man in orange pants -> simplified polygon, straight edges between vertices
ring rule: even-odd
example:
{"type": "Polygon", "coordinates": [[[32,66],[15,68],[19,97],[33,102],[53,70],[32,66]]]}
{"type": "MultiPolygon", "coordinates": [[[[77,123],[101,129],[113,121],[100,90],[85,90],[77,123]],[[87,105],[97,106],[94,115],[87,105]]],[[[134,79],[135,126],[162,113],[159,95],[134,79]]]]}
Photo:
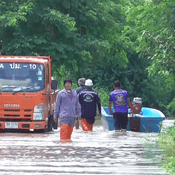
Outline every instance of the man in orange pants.
{"type": "Polygon", "coordinates": [[[59,113],[60,121],[60,140],[61,142],[70,141],[71,139],[71,135],[73,131],[73,127],[75,122],[76,116],[77,115],[78,115],[78,119],[81,115],[81,108],[78,100],[78,96],[76,92],[76,91],[71,90],[72,85],[72,81],[71,79],[68,79],[64,80],[65,89],[59,92],[57,96],[56,104],[55,108],[54,115],[55,122],[57,122],[57,117],[59,113]]]}
{"type": "Polygon", "coordinates": [[[79,100],[81,107],[81,119],[82,127],[83,131],[92,131],[95,120],[97,106],[98,104],[99,114],[101,117],[101,106],[100,99],[98,95],[92,88],[93,85],[92,80],[89,79],[85,81],[85,89],[80,92],[79,96],[79,100]]]}

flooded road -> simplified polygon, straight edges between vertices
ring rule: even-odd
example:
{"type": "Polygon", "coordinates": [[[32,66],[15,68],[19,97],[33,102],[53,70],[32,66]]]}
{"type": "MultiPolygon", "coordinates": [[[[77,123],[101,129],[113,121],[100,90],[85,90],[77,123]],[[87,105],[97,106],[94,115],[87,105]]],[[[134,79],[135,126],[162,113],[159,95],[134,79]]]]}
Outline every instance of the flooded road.
{"type": "MultiPolygon", "coordinates": [[[[102,126],[94,126],[94,133],[84,133],[80,130],[74,130],[72,137],[73,142],[64,144],[60,143],[59,138],[60,134],[59,129],[49,133],[8,133],[0,133],[0,174],[9,175],[15,174],[22,175],[53,175],[57,174],[72,175],[85,175],[100,174],[106,175],[110,174],[117,175],[165,175],[166,171],[160,168],[159,165],[162,159],[162,152],[156,143],[157,138],[157,134],[153,133],[148,134],[144,133],[129,132],[125,133],[114,133],[114,131],[103,131],[102,126]]],[[[171,126],[174,122],[171,120],[166,120],[162,126],[171,126]]]]}

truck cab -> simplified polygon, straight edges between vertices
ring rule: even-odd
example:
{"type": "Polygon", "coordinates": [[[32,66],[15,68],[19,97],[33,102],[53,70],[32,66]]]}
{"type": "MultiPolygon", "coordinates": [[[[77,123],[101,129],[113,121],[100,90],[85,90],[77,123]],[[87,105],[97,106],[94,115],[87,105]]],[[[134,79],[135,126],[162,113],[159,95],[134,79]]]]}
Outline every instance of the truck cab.
{"type": "Polygon", "coordinates": [[[29,130],[45,130],[49,131],[52,130],[53,119],[53,115],[56,102],[56,98],[58,93],[56,80],[52,76],[51,64],[51,60],[50,56],[2,56],[1,54],[0,59],[0,130],[10,129],[29,130]]]}

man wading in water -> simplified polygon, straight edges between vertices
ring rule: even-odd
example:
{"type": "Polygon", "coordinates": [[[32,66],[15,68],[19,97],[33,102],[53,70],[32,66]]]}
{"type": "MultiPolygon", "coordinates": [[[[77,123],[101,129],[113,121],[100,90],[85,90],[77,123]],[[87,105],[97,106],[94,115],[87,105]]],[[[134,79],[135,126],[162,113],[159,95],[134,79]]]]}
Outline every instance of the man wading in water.
{"type": "Polygon", "coordinates": [[[121,85],[119,81],[116,81],[114,84],[114,91],[110,93],[109,100],[109,108],[108,106],[111,115],[113,115],[114,122],[114,126],[116,131],[121,131],[119,130],[126,132],[126,128],[128,123],[128,106],[127,102],[129,102],[128,93],[128,91],[124,90],[121,89],[121,85]],[[111,105],[113,102],[114,112],[114,114],[111,109],[111,105]]]}
{"type": "Polygon", "coordinates": [[[100,99],[98,95],[92,88],[93,85],[92,80],[88,79],[85,83],[85,89],[80,92],[79,97],[79,101],[81,105],[81,119],[82,127],[83,131],[92,131],[94,122],[95,122],[95,119],[97,107],[98,104],[99,114],[101,117],[101,106],[100,99]]]}
{"type": "Polygon", "coordinates": [[[76,116],[77,115],[78,115],[78,119],[81,115],[81,108],[78,100],[78,96],[76,92],[77,91],[72,91],[72,80],[70,79],[65,79],[64,82],[65,89],[64,89],[58,93],[56,103],[54,114],[55,123],[57,123],[57,117],[59,113],[60,121],[60,141],[63,142],[67,141],[71,141],[71,135],[73,131],[73,127],[75,122],[76,116]]]}
{"type": "Polygon", "coordinates": [[[86,79],[85,78],[81,78],[78,80],[78,84],[79,86],[76,90],[77,94],[78,94],[83,90],[85,89],[85,83],[86,79]]]}
{"type": "MultiPolygon", "coordinates": [[[[80,78],[78,81],[78,83],[79,87],[75,90],[77,92],[78,96],[80,92],[85,89],[85,83],[86,79],[84,78],[80,78]]],[[[75,128],[78,129],[79,129],[79,120],[77,117],[75,123],[75,128]]]]}

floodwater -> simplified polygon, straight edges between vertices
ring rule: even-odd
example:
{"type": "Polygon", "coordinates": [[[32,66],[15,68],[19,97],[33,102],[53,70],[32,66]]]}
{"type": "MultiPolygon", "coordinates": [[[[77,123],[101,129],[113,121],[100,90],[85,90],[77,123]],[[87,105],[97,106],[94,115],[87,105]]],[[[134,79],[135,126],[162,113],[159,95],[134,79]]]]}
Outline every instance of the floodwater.
{"type": "MultiPolygon", "coordinates": [[[[114,131],[103,131],[102,126],[94,126],[94,132],[90,133],[85,133],[81,131],[81,127],[79,130],[74,130],[72,137],[72,143],[61,144],[59,140],[60,134],[59,129],[49,133],[19,133],[13,132],[0,133],[0,174],[9,175],[32,175],[30,174],[39,175],[57,175],[55,174],[64,175],[90,175],[94,174],[109,175],[107,174],[118,175],[165,175],[166,171],[160,168],[160,164],[162,160],[162,151],[156,142],[157,138],[157,134],[153,133],[139,133],[135,132],[119,133],[114,133],[114,131]]],[[[163,124],[165,127],[173,125],[174,120],[166,120],[163,124]]]]}

